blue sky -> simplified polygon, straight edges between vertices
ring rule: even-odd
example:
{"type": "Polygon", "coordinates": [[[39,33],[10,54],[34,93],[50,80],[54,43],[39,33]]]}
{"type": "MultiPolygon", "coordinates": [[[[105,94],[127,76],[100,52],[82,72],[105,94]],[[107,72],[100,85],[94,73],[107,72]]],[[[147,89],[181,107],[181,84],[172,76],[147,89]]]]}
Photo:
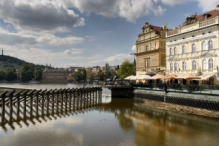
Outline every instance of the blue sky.
{"type": "Polygon", "coordinates": [[[81,66],[86,67],[98,65],[103,66],[106,62],[110,65],[118,65],[126,59],[131,60],[135,58],[129,54],[134,52],[134,45],[142,28],[146,22],[156,26],[161,26],[166,23],[170,29],[183,23],[186,17],[196,13],[200,14],[213,9],[219,4],[217,0],[131,0],[0,0],[0,48],[4,48],[4,54],[12,56],[37,64],[50,64],[55,67],[60,67],[81,66]]]}

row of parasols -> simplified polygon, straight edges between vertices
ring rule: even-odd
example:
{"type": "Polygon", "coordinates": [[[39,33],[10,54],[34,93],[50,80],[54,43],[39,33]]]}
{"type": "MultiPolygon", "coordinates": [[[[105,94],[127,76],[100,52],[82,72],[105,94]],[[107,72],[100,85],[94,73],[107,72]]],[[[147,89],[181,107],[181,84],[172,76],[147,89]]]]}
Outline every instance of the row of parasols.
{"type": "Polygon", "coordinates": [[[190,74],[191,73],[187,73],[185,74],[178,75],[174,74],[170,74],[165,76],[160,74],[158,74],[154,76],[150,77],[152,76],[146,75],[140,75],[136,76],[132,75],[125,78],[125,80],[155,80],[159,79],[164,80],[179,79],[183,79],[198,80],[206,80],[213,76],[214,75],[202,75],[198,76],[190,74]]]}

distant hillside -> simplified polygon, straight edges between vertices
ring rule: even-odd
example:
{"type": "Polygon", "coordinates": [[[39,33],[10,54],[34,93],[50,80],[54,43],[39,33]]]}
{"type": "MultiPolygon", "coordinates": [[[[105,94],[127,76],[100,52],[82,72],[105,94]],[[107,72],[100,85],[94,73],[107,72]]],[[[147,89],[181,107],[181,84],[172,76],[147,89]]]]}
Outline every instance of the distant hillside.
{"type": "Polygon", "coordinates": [[[14,68],[19,69],[22,65],[23,64],[28,64],[32,66],[33,68],[38,67],[45,68],[45,66],[43,65],[36,65],[32,63],[27,62],[23,60],[21,60],[17,58],[9,56],[1,55],[0,56],[0,68],[5,68],[3,69],[10,68],[14,68]]]}

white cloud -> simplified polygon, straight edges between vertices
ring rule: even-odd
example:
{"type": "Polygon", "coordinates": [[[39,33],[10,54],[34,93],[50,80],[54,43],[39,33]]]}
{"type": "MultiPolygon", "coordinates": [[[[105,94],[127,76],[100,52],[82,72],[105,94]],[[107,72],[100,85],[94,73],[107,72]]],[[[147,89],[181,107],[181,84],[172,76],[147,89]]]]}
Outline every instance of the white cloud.
{"type": "Polygon", "coordinates": [[[73,10],[70,10],[65,7],[61,1],[43,0],[9,0],[11,1],[5,0],[1,0],[0,5],[0,18],[2,18],[5,22],[10,23],[16,28],[19,30],[32,31],[38,32],[45,31],[62,31],[73,27],[80,26],[84,25],[84,19],[79,17],[73,10]]]}
{"type": "Polygon", "coordinates": [[[0,26],[0,44],[11,45],[23,45],[36,46],[34,45],[40,46],[45,45],[58,46],[68,44],[72,44],[79,43],[83,42],[84,39],[80,37],[68,36],[61,38],[58,37],[52,34],[46,33],[42,33],[38,35],[24,33],[24,32],[13,33],[7,32],[9,31],[2,29],[0,26]]]}
{"type": "Polygon", "coordinates": [[[94,41],[95,39],[96,38],[92,35],[88,36],[90,35],[88,35],[85,37],[89,39],[89,41],[94,41]]]}
{"type": "Polygon", "coordinates": [[[133,60],[135,58],[129,54],[117,54],[113,56],[111,56],[105,59],[105,61],[110,63],[111,62],[115,63],[116,61],[117,63],[118,64],[122,64],[120,63],[127,59],[129,60],[133,60]]]}
{"type": "Polygon", "coordinates": [[[131,49],[134,51],[136,51],[136,45],[133,45],[131,49]]]}
{"type": "Polygon", "coordinates": [[[65,0],[64,3],[71,6],[77,8],[81,13],[90,14],[88,13],[93,13],[104,16],[105,17],[116,17],[118,16],[126,19],[131,22],[135,22],[138,18],[148,15],[152,12],[156,15],[162,14],[165,10],[160,5],[156,6],[155,4],[159,1],[155,0],[107,0],[72,0],[70,3],[69,0],[65,0]]]}
{"type": "Polygon", "coordinates": [[[181,4],[189,2],[197,2],[199,7],[204,11],[202,12],[208,11],[214,9],[215,9],[218,4],[218,0],[160,0],[162,3],[173,6],[179,4],[181,4]]]}

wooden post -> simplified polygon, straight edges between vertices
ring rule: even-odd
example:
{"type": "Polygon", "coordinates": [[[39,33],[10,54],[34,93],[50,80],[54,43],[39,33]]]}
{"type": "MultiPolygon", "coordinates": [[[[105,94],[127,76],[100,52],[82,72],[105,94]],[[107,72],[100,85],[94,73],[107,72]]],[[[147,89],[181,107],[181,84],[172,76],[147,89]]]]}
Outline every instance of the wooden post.
{"type": "Polygon", "coordinates": [[[13,109],[13,95],[15,91],[14,89],[12,92],[8,94],[9,99],[10,103],[10,117],[12,117],[13,109]]]}
{"type": "Polygon", "coordinates": [[[69,96],[69,111],[71,111],[71,106],[72,94],[71,89],[69,89],[68,88],[67,93],[69,96]]]}
{"type": "Polygon", "coordinates": [[[98,101],[98,96],[97,91],[98,93],[97,87],[95,87],[96,97],[95,96],[96,100],[96,105],[98,101]]]}
{"type": "Polygon", "coordinates": [[[32,114],[33,110],[33,92],[36,90],[32,90],[32,91],[28,93],[28,94],[30,98],[30,115],[32,118],[33,112],[32,114]]]}
{"type": "Polygon", "coordinates": [[[83,95],[82,97],[83,91],[81,87],[80,92],[80,107],[82,110],[82,101],[83,95]]]}
{"type": "Polygon", "coordinates": [[[68,101],[67,93],[66,89],[63,89],[63,93],[65,96],[65,112],[67,112],[67,99],[68,101]]]}
{"type": "Polygon", "coordinates": [[[42,110],[42,115],[44,115],[44,102],[45,98],[44,100],[45,93],[47,90],[48,89],[45,90],[40,93],[41,95],[42,101],[41,102],[42,106],[41,104],[42,108],[41,107],[42,110]]]}
{"type": "Polygon", "coordinates": [[[2,116],[1,114],[2,118],[2,123],[1,121],[2,125],[5,121],[5,100],[7,91],[6,91],[1,95],[2,103],[2,116]]]}
{"type": "Polygon", "coordinates": [[[50,92],[52,97],[52,115],[54,115],[54,93],[56,90],[57,89],[53,90],[50,92]]]}
{"type": "Polygon", "coordinates": [[[27,90],[22,93],[22,94],[24,101],[23,100],[24,106],[24,119],[26,116],[26,105],[27,93],[28,91],[27,90]]]}
{"type": "Polygon", "coordinates": [[[78,89],[74,89],[72,90],[73,96],[73,111],[75,108],[75,104],[76,94],[76,90],[78,89]]]}
{"type": "Polygon", "coordinates": [[[91,103],[92,97],[91,96],[92,88],[89,88],[90,92],[90,106],[91,108],[91,103]]]}

